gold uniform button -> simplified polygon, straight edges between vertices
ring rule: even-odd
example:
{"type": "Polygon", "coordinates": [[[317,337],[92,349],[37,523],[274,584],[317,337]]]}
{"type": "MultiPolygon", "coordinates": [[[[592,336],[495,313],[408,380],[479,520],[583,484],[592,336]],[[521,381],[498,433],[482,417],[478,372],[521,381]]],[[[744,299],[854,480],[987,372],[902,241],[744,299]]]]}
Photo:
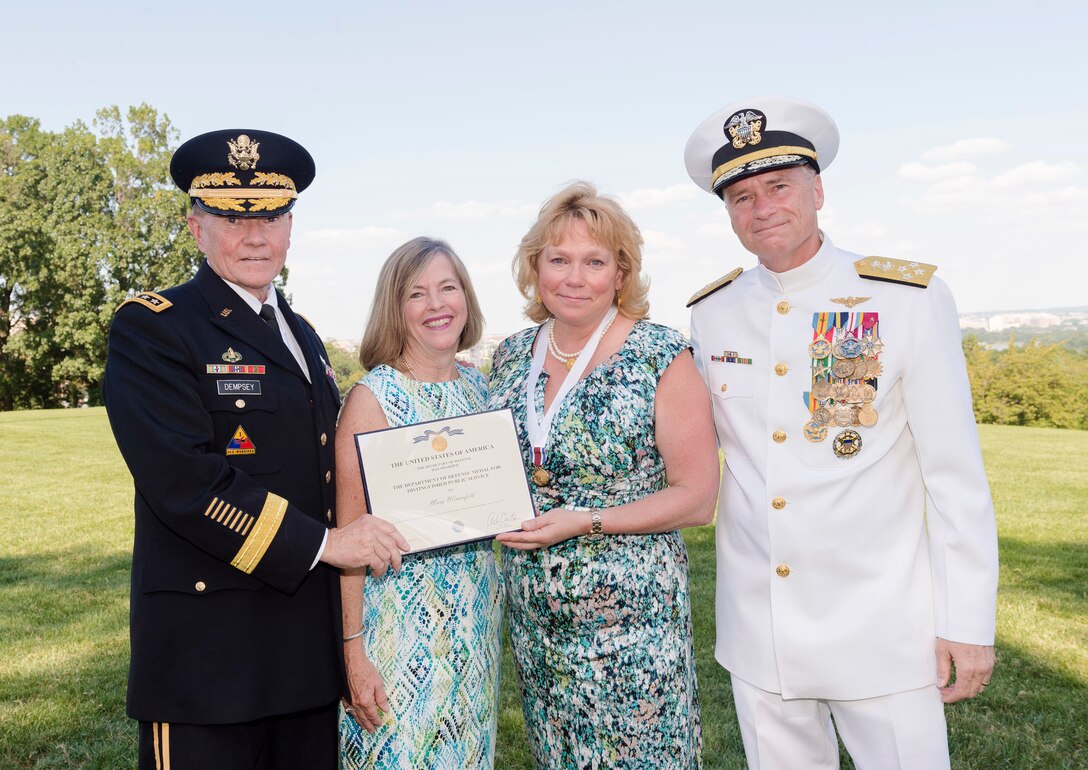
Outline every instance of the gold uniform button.
{"type": "Polygon", "coordinates": [[[202,581],[196,582],[194,587],[197,592],[203,592],[206,588],[206,584],[202,581]]]}
{"type": "Polygon", "coordinates": [[[779,564],[776,569],[776,574],[779,576],[784,578],[789,576],[790,570],[789,566],[785,564],[779,564]]]}
{"type": "Polygon", "coordinates": [[[788,314],[791,308],[790,304],[786,301],[781,301],[776,305],[776,309],[778,313],[783,315],[788,314]]]}
{"type": "Polygon", "coordinates": [[[325,476],[325,480],[326,484],[332,483],[331,482],[331,480],[332,476],[331,471],[327,471],[325,476]]]}
{"type": "Polygon", "coordinates": [[[772,501],[772,507],[777,510],[781,510],[785,508],[787,503],[785,499],[781,497],[775,497],[772,501]]]}
{"type": "Polygon", "coordinates": [[[332,521],[332,514],[333,516],[331,509],[327,509],[326,517],[327,521],[332,521]]]}
{"type": "Polygon", "coordinates": [[[720,391],[724,393],[725,392],[727,392],[728,386],[727,384],[722,384],[720,387],[720,391]]]}
{"type": "Polygon", "coordinates": [[[245,407],[246,403],[244,399],[239,399],[235,401],[235,406],[240,409],[245,407]]]}
{"type": "Polygon", "coordinates": [[[327,435],[326,433],[322,433],[320,437],[320,442],[323,447],[327,444],[327,435]]]}
{"type": "Polygon", "coordinates": [[[784,431],[780,430],[773,431],[772,437],[775,442],[780,444],[786,441],[787,435],[784,431]]]}
{"type": "Polygon", "coordinates": [[[785,376],[790,368],[784,363],[780,363],[776,364],[774,368],[775,373],[779,376],[785,376]]]}

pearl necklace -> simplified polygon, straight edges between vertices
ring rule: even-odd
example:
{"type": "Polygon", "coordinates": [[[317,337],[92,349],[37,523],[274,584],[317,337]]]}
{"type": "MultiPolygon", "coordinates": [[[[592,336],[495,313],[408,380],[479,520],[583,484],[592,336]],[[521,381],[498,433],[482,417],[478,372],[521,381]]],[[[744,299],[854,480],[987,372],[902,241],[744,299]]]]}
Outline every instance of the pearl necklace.
{"type": "MultiPolygon", "coordinates": [[[[414,380],[421,383],[423,382],[419,376],[414,371],[403,354],[401,354],[400,361],[414,380]]],[[[457,370],[455,362],[454,371],[454,376],[453,380],[457,380],[460,379],[460,372],[457,370]]]]}
{"type": "MultiPolygon", "coordinates": [[[[564,364],[568,371],[572,369],[576,360],[583,353],[584,347],[575,353],[567,353],[558,348],[554,335],[555,318],[553,316],[548,323],[548,349],[552,356],[564,364]]],[[[610,319],[602,332],[602,336],[607,333],[619,313],[615,313],[610,319]]]]}

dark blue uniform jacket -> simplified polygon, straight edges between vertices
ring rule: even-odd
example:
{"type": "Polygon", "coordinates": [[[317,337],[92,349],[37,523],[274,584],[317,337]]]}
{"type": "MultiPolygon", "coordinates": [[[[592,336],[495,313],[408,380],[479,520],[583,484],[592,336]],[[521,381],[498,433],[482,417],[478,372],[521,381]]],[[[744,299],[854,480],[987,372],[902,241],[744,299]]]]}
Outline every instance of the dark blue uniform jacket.
{"type": "Polygon", "coordinates": [[[205,724],[233,723],[330,704],[342,691],[338,573],[323,563],[310,570],[327,527],[333,525],[335,492],[333,440],[339,397],[323,344],[310,326],[291,311],[281,296],[279,306],[307,359],[309,383],[281,339],[204,263],[192,281],[157,294],[149,292],[123,303],[112,321],[104,396],[111,426],[135,484],[135,525],[131,588],[131,662],[127,705],[129,715],[139,720],[205,724]]]}

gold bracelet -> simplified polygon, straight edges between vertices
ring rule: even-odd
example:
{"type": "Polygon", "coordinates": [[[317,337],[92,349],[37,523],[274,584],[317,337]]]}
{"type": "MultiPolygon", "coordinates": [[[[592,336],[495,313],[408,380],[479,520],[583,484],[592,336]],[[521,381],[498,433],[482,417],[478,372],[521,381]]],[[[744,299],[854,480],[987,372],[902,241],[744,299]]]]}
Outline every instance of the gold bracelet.
{"type": "Polygon", "coordinates": [[[343,642],[347,642],[360,637],[365,633],[365,626],[360,628],[360,630],[348,636],[343,637],[343,642]]]}
{"type": "Polygon", "coordinates": [[[588,536],[595,539],[601,538],[603,534],[602,527],[602,517],[599,509],[592,510],[591,519],[591,528],[588,536]]]}

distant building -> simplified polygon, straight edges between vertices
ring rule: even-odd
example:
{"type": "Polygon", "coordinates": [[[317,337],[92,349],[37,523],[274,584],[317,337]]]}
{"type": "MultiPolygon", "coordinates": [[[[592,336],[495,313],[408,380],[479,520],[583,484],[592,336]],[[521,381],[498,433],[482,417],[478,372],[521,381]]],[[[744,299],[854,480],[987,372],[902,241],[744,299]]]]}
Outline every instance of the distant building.
{"type": "Polygon", "coordinates": [[[477,345],[470,349],[459,354],[458,358],[468,361],[479,368],[490,368],[491,360],[494,352],[497,347],[508,335],[485,335],[477,345]]]}
{"type": "Polygon", "coordinates": [[[1066,326],[1080,326],[1088,324],[1088,311],[1078,308],[1077,309],[1044,311],[1022,311],[962,314],[959,318],[960,329],[975,329],[993,332],[997,332],[1009,329],[1041,329],[1066,326]]]}
{"type": "Polygon", "coordinates": [[[1044,328],[1061,325],[1061,318],[1053,313],[1041,312],[1026,312],[1022,313],[1007,313],[990,316],[988,327],[988,331],[1000,331],[1012,328],[1044,328]]]}

